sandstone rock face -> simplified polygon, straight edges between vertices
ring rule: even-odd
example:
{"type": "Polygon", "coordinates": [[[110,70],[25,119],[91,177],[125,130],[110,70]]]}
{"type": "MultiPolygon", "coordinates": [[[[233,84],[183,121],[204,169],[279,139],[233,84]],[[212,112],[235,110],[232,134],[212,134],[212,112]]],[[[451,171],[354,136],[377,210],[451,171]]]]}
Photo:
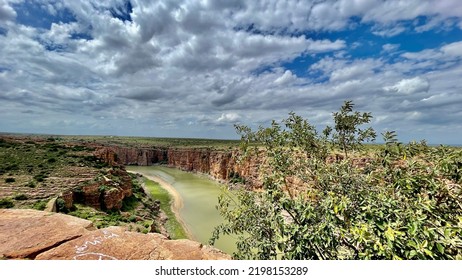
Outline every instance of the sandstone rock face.
{"type": "Polygon", "coordinates": [[[120,227],[110,227],[90,232],[89,232],[78,238],[63,244],[39,255],[35,259],[42,260],[48,259],[59,260],[92,260],[96,259],[121,260],[186,260],[225,259],[230,259],[228,256],[215,249],[201,245],[200,243],[189,240],[168,240],[162,235],[153,233],[143,234],[132,232],[128,232],[120,227]]]}
{"type": "Polygon", "coordinates": [[[207,174],[213,178],[218,180],[227,181],[233,176],[237,175],[244,179],[249,188],[260,188],[262,185],[262,179],[261,172],[264,165],[264,156],[256,156],[250,157],[242,161],[238,161],[239,153],[237,150],[215,150],[208,148],[135,148],[115,146],[109,147],[101,147],[95,151],[95,155],[112,165],[150,165],[158,163],[167,163],[169,166],[178,168],[185,171],[197,172],[207,174]]]}
{"type": "Polygon", "coordinates": [[[125,231],[123,227],[112,227],[95,230],[90,221],[85,220],[66,215],[33,210],[11,209],[0,210],[0,257],[8,259],[19,259],[23,258],[43,260],[50,259],[55,260],[111,260],[115,259],[124,260],[201,260],[230,259],[230,256],[212,247],[206,246],[192,240],[169,240],[162,235],[153,233],[145,234],[125,231]]]}
{"type": "Polygon", "coordinates": [[[89,221],[62,214],[32,210],[14,209],[0,209],[0,257],[17,259],[18,258],[33,258],[39,253],[54,247],[66,241],[74,239],[81,236],[88,231],[87,229],[92,227],[92,223],[89,221]]]}
{"type": "Polygon", "coordinates": [[[66,208],[70,209],[76,201],[92,207],[96,209],[119,210],[122,208],[122,202],[124,198],[129,197],[133,194],[132,183],[130,175],[122,168],[118,169],[111,169],[109,172],[117,178],[117,181],[111,180],[105,176],[105,181],[101,181],[63,192],[59,196],[62,200],[63,198],[66,208]]]}
{"type": "Polygon", "coordinates": [[[100,195],[101,195],[100,187],[100,183],[96,183],[85,186],[82,187],[83,197],[83,201],[84,201],[86,205],[90,206],[96,209],[101,209],[100,195]]]}
{"type": "Polygon", "coordinates": [[[106,209],[121,209],[122,207],[122,201],[125,196],[124,195],[123,191],[117,188],[112,188],[108,190],[103,192],[103,199],[106,209]]]}
{"type": "Polygon", "coordinates": [[[101,147],[96,150],[95,155],[111,165],[121,164],[128,165],[136,165],[145,166],[155,164],[153,163],[166,162],[167,160],[167,149],[163,148],[134,148],[114,146],[108,147],[101,147]]]}

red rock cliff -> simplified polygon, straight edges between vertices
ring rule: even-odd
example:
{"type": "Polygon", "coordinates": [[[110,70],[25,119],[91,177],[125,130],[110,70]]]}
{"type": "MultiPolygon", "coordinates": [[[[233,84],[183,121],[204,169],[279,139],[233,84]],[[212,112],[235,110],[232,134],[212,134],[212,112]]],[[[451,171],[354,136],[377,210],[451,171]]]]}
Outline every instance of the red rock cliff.
{"type": "Polygon", "coordinates": [[[145,166],[160,163],[167,163],[169,166],[178,168],[185,171],[197,172],[210,175],[212,178],[223,181],[229,181],[233,179],[240,179],[241,182],[245,182],[248,187],[255,188],[260,188],[262,185],[262,180],[260,174],[261,169],[264,164],[264,157],[257,157],[255,156],[239,161],[239,150],[216,150],[209,148],[137,148],[114,146],[102,147],[96,150],[95,155],[101,158],[110,164],[135,165],[145,166]]]}

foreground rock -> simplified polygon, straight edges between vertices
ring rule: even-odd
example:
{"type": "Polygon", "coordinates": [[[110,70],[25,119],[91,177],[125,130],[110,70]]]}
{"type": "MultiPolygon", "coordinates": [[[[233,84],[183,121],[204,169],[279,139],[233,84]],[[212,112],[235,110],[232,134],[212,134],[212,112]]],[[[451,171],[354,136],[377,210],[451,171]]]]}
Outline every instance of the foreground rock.
{"type": "Polygon", "coordinates": [[[112,227],[95,230],[89,221],[66,215],[32,210],[9,209],[0,211],[0,258],[13,259],[23,258],[44,260],[49,259],[76,260],[114,259],[125,260],[199,260],[230,259],[230,256],[212,247],[206,246],[192,240],[169,240],[159,234],[144,234],[126,231],[121,227],[112,227]]]}

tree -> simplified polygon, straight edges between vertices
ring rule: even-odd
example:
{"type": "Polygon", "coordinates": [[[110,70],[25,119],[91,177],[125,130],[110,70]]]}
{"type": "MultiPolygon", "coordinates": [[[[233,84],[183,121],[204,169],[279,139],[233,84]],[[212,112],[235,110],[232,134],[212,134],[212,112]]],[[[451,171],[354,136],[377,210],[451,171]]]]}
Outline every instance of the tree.
{"type": "MultiPolygon", "coordinates": [[[[237,235],[237,251],[233,257],[240,259],[462,259],[462,214],[461,165],[462,151],[443,148],[429,149],[424,142],[404,145],[396,141],[394,133],[384,133],[387,143],[382,147],[361,166],[348,159],[333,161],[329,159],[332,151],[328,142],[329,133],[320,136],[309,122],[291,112],[288,118],[280,123],[273,121],[269,128],[260,127],[256,132],[245,126],[236,127],[242,138],[243,156],[266,158],[266,164],[261,170],[264,175],[263,190],[256,192],[244,189],[235,192],[233,196],[221,196],[217,207],[226,222],[215,229],[211,243],[223,234],[237,235]]],[[[370,121],[370,114],[353,113],[351,102],[345,102],[339,113],[334,113],[337,135],[333,137],[346,153],[373,133],[358,130],[357,126],[370,121]]]]}
{"type": "MultiPolygon", "coordinates": [[[[361,146],[364,141],[374,141],[376,137],[375,131],[370,127],[364,130],[360,128],[361,125],[369,123],[372,118],[372,116],[370,112],[361,113],[357,111],[353,112],[353,107],[354,105],[352,101],[345,101],[339,112],[333,113],[335,125],[334,127],[335,131],[332,136],[332,142],[343,150],[347,159],[348,155],[348,152],[356,149],[361,146]]],[[[323,132],[326,137],[330,135],[332,128],[328,126],[323,132]]]]}

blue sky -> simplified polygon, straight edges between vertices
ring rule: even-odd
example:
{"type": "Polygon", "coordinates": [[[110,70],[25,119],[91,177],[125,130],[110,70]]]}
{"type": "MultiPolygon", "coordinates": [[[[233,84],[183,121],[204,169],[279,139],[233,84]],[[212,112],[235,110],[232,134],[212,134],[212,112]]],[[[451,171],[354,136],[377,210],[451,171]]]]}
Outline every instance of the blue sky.
{"type": "Polygon", "coordinates": [[[291,110],[305,117],[320,129],[332,122],[332,113],[340,107],[344,100],[353,100],[358,110],[371,112],[374,117],[371,125],[379,132],[395,130],[402,142],[425,139],[431,143],[462,144],[462,94],[459,80],[462,75],[462,0],[399,0],[249,1],[240,0],[164,1],[106,0],[68,1],[56,0],[42,1],[0,0],[0,131],[33,133],[225,138],[238,138],[232,124],[240,123],[255,127],[285,118],[291,110]]]}

